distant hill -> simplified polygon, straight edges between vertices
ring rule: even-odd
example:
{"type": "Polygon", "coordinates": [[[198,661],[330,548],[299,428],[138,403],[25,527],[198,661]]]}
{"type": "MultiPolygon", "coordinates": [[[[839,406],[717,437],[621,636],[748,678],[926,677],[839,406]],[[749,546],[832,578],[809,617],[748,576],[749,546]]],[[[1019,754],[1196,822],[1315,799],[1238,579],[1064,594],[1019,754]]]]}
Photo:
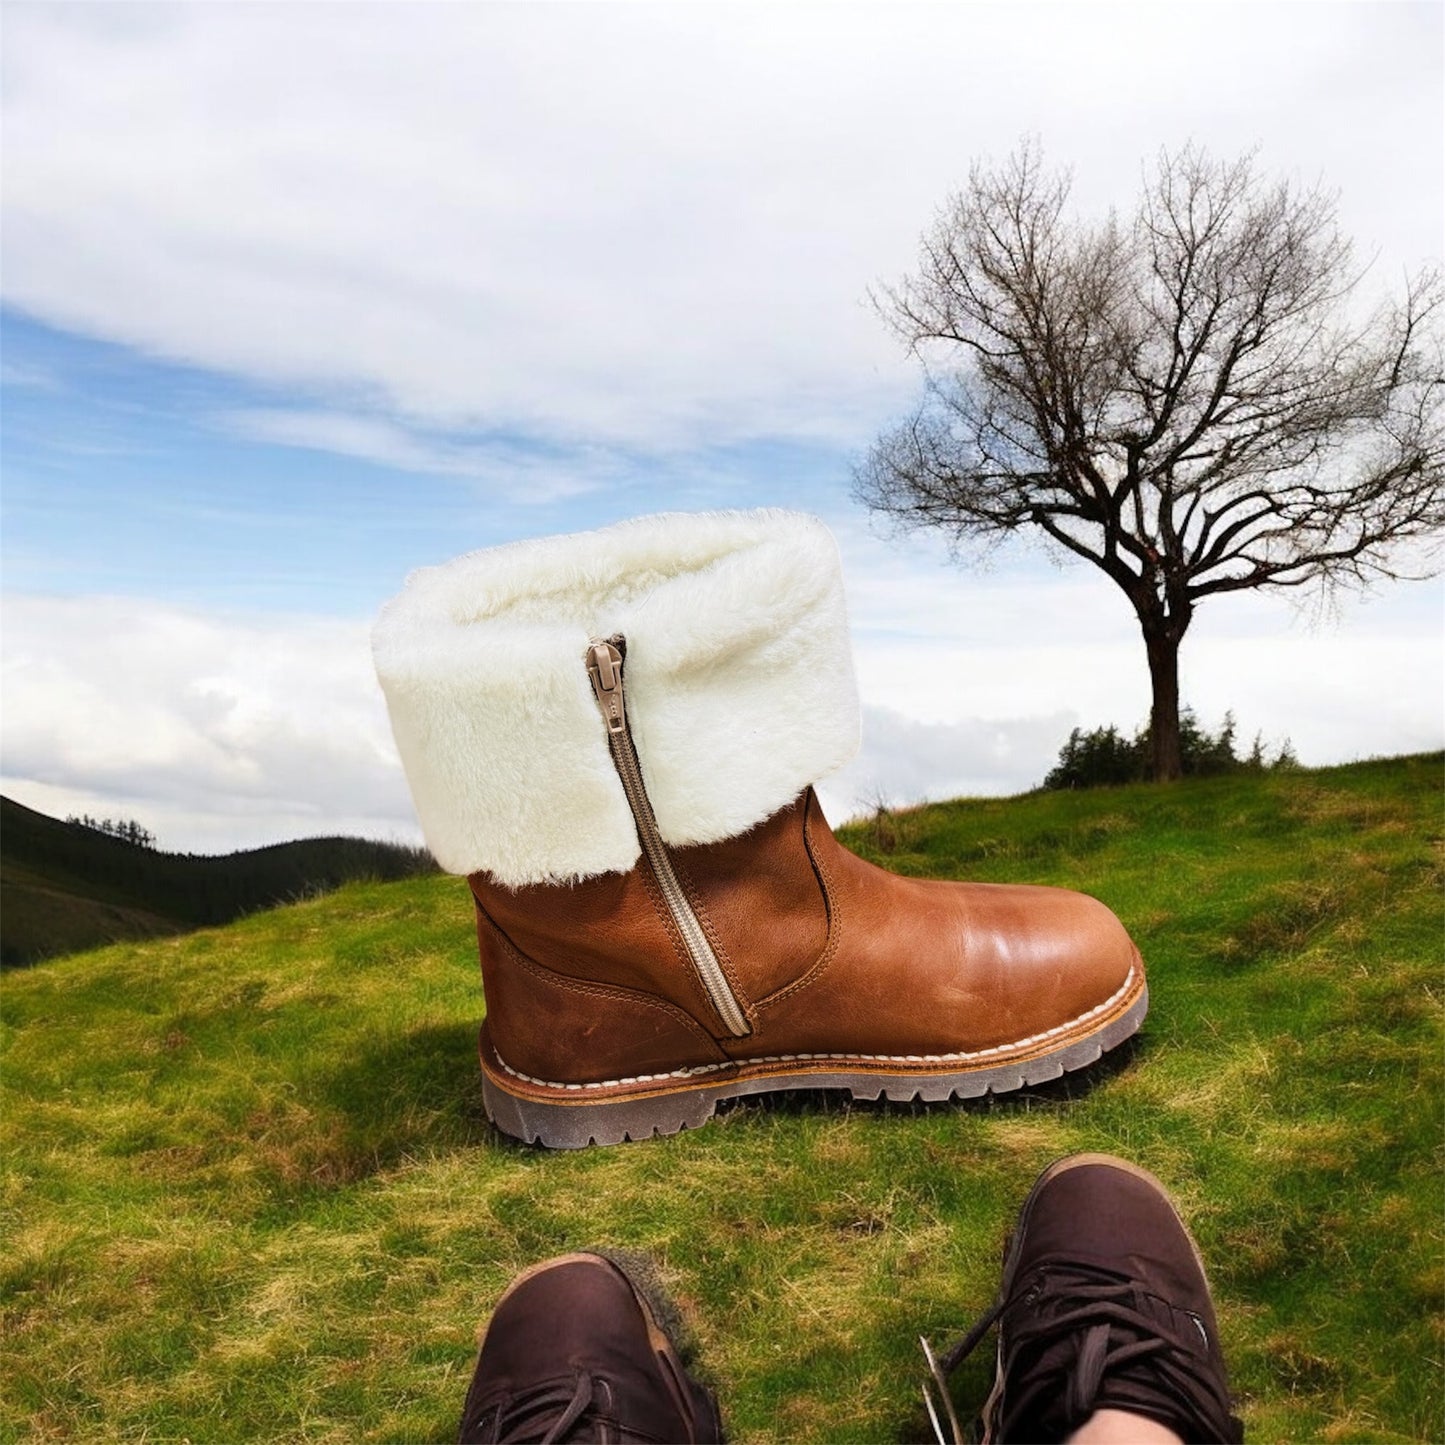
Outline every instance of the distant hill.
{"type": "Polygon", "coordinates": [[[364,879],[389,881],[437,870],[424,849],[346,837],[313,838],[218,856],[164,853],[80,825],[59,820],[0,797],[0,964],[9,967],[121,940],[161,936],[221,924],[258,909],[330,891],[348,882],[364,879]]]}

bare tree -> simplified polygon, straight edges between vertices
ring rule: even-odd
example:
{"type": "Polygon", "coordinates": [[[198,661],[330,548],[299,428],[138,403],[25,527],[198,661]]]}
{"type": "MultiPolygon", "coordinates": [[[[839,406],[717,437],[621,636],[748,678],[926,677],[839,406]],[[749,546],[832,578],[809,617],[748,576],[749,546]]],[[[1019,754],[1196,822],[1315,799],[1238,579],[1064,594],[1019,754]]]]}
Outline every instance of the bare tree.
{"type": "Polygon", "coordinates": [[[1440,331],[1441,275],[1427,271],[1407,281],[1403,297],[1365,313],[1358,303],[1360,280],[1331,195],[1261,178],[1251,157],[1220,163],[1194,147],[1160,155],[1131,219],[1086,223],[1068,215],[1069,176],[1045,171],[1037,146],[1027,144],[1000,167],[976,167],[924,238],[918,271],[874,299],[925,368],[925,397],[912,416],[879,439],[856,473],[859,498],[905,525],[941,528],[955,544],[993,543],[1029,529],[1100,568],[1125,592],[1141,626],[1152,680],[1152,769],[1159,780],[1180,776],[1178,650],[1200,601],[1216,594],[1265,587],[1331,586],[1410,575],[1397,544],[1437,536],[1445,517],[1445,384],[1440,331]]]}

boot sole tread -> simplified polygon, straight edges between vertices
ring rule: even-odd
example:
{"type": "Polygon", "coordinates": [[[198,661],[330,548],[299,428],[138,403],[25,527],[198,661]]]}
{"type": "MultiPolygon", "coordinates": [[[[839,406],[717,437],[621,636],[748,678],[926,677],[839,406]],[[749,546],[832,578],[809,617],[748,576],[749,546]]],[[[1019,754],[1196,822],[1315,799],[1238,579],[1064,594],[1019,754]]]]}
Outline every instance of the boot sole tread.
{"type": "MultiPolygon", "coordinates": [[[[1131,1005],[1096,1029],[1053,1050],[1022,1059],[959,1070],[902,1073],[882,1068],[829,1069],[821,1066],[825,1061],[850,1062],[876,1056],[797,1054],[637,1077],[614,1084],[640,1086],[708,1075],[725,1068],[755,1069],[715,1083],[682,1083],[672,1088],[586,1103],[575,1097],[590,1087],[534,1081],[510,1068],[483,1044],[483,1096],[487,1115],[504,1134],[531,1144],[564,1149],[638,1141],[700,1127],[714,1116],[718,1103],[728,1099],[794,1089],[847,1090],[856,1100],[935,1103],[1005,1093],[1050,1081],[1090,1065],[1138,1031],[1147,1011],[1147,988],[1141,986],[1131,1005]],[[573,1100],[554,1102],[509,1090],[497,1075],[500,1068],[520,1081],[574,1094],[573,1100]]],[[[1050,1036],[1042,1035],[993,1050],[954,1056],[877,1056],[880,1063],[920,1063],[957,1058],[979,1058],[1024,1047],[1050,1036]]],[[[1084,1019],[1115,1003],[1112,999],[1084,1019]]]]}

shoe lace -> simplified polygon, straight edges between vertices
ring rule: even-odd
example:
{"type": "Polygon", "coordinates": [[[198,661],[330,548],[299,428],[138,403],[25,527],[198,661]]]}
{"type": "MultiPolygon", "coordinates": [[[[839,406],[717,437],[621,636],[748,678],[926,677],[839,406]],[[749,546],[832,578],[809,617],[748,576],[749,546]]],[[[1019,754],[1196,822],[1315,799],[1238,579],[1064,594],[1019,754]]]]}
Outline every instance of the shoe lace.
{"type": "MultiPolygon", "coordinates": [[[[1189,1422],[1198,1437],[1231,1442],[1242,1438],[1241,1427],[1231,1414],[1220,1376],[1210,1357],[1204,1326],[1192,1315],[1194,1334],[1179,1330],[1138,1307],[1139,1291],[1134,1281],[1083,1265],[1049,1266],[1049,1296],[1062,1302],[1057,1310],[1026,1311],[1044,1292],[1039,1275],[997,1302],[954,1347],[940,1357],[921,1342],[956,1443],[964,1438],[948,1392],[947,1377],[966,1359],[1005,1312],[1020,1304],[1019,1319],[1007,1327],[1006,1379],[998,1435],[1006,1441],[1020,1434],[1020,1426],[1046,1411],[1067,1421],[1066,1432],[1080,1426],[1100,1406],[1100,1391],[1107,1380],[1129,1378],[1132,1404],[1152,1403],[1169,1418],[1189,1422]]],[[[940,1445],[948,1445],[929,1385],[924,1386],[925,1401],[940,1445]]],[[[1128,1409],[1131,1403],[1104,1401],[1128,1409]]]]}
{"type": "Polygon", "coordinates": [[[520,1391],[495,1407],[489,1432],[486,1436],[487,1445],[507,1445],[511,1442],[538,1442],[542,1445],[554,1445],[565,1440],[572,1428],[580,1422],[594,1402],[594,1379],[586,1370],[578,1370],[571,1385],[564,1379],[555,1379],[520,1391]],[[536,1433],[545,1426],[544,1434],[536,1433]]]}

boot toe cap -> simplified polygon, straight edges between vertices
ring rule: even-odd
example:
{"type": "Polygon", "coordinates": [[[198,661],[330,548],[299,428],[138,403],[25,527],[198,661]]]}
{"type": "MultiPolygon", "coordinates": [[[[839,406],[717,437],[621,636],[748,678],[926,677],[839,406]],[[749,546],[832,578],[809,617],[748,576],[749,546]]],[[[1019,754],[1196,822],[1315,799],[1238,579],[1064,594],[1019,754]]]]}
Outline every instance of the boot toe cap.
{"type": "Polygon", "coordinates": [[[975,885],[970,891],[965,949],[977,977],[988,978],[1001,1010],[1010,1016],[1001,1022],[1014,1037],[1062,1032],[1076,1024],[1087,1029],[1090,1021],[1133,996],[1143,985],[1143,963],[1130,935],[1113,912],[1097,899],[1074,891],[1048,887],[975,885]]]}

